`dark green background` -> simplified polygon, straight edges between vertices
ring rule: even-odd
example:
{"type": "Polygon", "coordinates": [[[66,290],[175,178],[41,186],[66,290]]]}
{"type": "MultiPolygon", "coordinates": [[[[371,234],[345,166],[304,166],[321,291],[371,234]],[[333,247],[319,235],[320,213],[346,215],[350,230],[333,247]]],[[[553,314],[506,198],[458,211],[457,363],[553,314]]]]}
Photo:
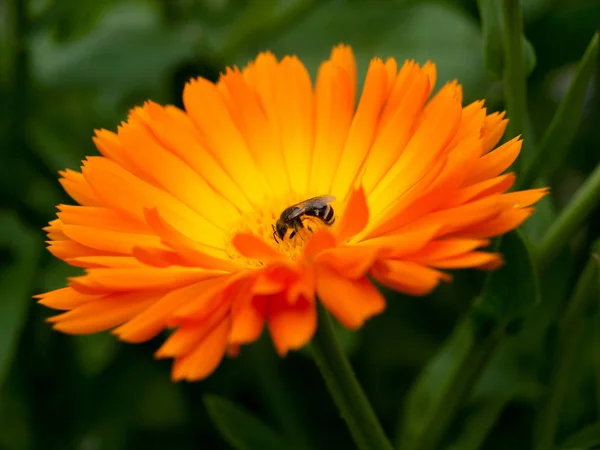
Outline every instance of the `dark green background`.
{"type": "MultiPolygon", "coordinates": [[[[490,111],[503,109],[503,85],[485,70],[478,9],[475,1],[261,0],[134,0],[128,1],[0,0],[0,393],[0,449],[75,449],[82,450],[157,449],[230,449],[211,422],[202,398],[209,393],[235,401],[300,448],[353,448],[348,433],[306,351],[278,360],[268,339],[244,349],[238,359],[224,361],[210,379],[192,384],[169,382],[170,361],[153,361],[159,339],[140,345],[119,344],[110,334],[75,337],[55,333],[44,320],[52,312],[36,304],[31,295],[64,286],[66,277],[77,273],[45,251],[42,227],[55,216],[55,204],[71,202],[59,187],[57,169],[78,168],[84,156],[97,154],[91,140],[94,128],[115,129],[130,108],[149,98],[161,103],[181,104],[182,87],[188,78],[200,75],[214,80],[227,64],[243,65],[260,50],[271,49],[279,56],[296,53],[313,73],[335,44],[343,42],[353,45],[361,76],[372,56],[435,61],[438,67],[438,85],[456,77],[464,86],[465,102],[485,97],[490,111]]],[[[440,448],[469,449],[469,439],[480,440],[484,449],[532,448],[532,434],[555,360],[555,322],[600,230],[600,209],[596,208],[566,251],[547,270],[552,274],[541,278],[541,303],[525,320],[540,324],[530,338],[514,342],[507,357],[495,358],[470,398],[462,406],[440,448]]],[[[483,285],[483,273],[468,270],[456,275],[456,282],[425,298],[408,298],[389,293],[389,309],[354,335],[339,331],[358,377],[390,437],[396,433],[404,398],[415,378],[448,337],[483,285]]],[[[528,100],[533,131],[528,136],[532,143],[542,135],[570,81],[573,69],[600,23],[600,1],[587,0],[524,0],[525,33],[537,53],[537,65],[528,80],[528,100]]],[[[567,157],[550,182],[553,192],[524,230],[534,245],[600,158],[600,76],[597,70],[589,86],[582,120],[567,157]]],[[[559,441],[586,425],[600,420],[600,315],[592,309],[579,324],[585,335],[570,374],[569,389],[558,430],[559,441]]],[[[442,380],[452,364],[452,351],[436,365],[437,379],[442,380]]],[[[528,283],[516,275],[498,287],[528,283]]],[[[521,321],[514,322],[509,334],[522,332],[521,321]]]]}

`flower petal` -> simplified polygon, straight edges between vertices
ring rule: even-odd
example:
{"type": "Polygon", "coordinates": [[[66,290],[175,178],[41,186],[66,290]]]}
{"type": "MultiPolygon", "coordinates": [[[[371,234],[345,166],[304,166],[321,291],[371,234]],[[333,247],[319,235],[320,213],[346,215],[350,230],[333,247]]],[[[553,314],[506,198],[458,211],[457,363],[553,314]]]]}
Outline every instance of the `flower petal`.
{"type": "Polygon", "coordinates": [[[214,371],[223,358],[227,347],[227,338],[230,327],[229,319],[224,319],[210,331],[210,333],[191,351],[183,356],[178,357],[175,361],[172,373],[172,378],[174,381],[185,380],[191,381],[203,379],[214,371]]]}
{"type": "Polygon", "coordinates": [[[345,146],[340,157],[339,164],[331,185],[330,193],[339,198],[345,198],[355,181],[368,153],[375,131],[380,112],[385,102],[385,98],[387,82],[387,74],[382,59],[374,58],[370,63],[365,80],[361,98],[349,130],[345,146]]]}
{"type": "Polygon", "coordinates": [[[450,276],[441,272],[411,261],[391,260],[380,260],[372,268],[370,274],[373,278],[382,284],[405,294],[416,296],[425,295],[429,294],[441,281],[449,281],[450,276]]]}
{"type": "Polygon", "coordinates": [[[48,321],[53,322],[54,328],[60,331],[71,334],[85,334],[103,331],[118,325],[130,319],[144,310],[157,300],[158,293],[150,293],[143,295],[136,293],[126,293],[122,294],[112,294],[104,298],[97,300],[92,300],[65,313],[49,318],[48,321]]]}
{"type": "Polygon", "coordinates": [[[232,242],[234,246],[240,253],[242,255],[246,257],[261,260],[270,260],[282,258],[282,254],[278,252],[259,238],[251,234],[245,233],[237,233],[233,238],[232,242]]]}
{"type": "Polygon", "coordinates": [[[314,299],[308,299],[302,296],[293,303],[288,303],[287,299],[282,295],[275,295],[269,300],[268,317],[268,327],[276,349],[280,356],[285,356],[289,350],[298,349],[302,347],[308,343],[314,334],[317,325],[316,310],[314,299]]]}
{"type": "Polygon", "coordinates": [[[385,308],[385,300],[381,294],[366,277],[355,280],[349,279],[335,271],[323,265],[317,265],[317,294],[319,299],[341,324],[350,329],[357,329],[369,318],[382,312],[385,308]]]}
{"type": "Polygon", "coordinates": [[[337,242],[344,243],[363,230],[368,223],[369,217],[369,211],[363,187],[361,186],[352,191],[347,204],[336,231],[337,242]]]}

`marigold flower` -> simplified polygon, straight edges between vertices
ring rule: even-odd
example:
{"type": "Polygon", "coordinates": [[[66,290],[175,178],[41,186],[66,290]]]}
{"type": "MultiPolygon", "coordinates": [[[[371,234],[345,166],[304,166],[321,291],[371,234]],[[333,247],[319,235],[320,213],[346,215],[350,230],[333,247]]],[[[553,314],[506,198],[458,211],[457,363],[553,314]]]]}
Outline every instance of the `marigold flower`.
{"type": "Polygon", "coordinates": [[[508,123],[499,113],[487,114],[482,100],[463,107],[461,87],[455,82],[448,83],[430,98],[436,78],[435,65],[406,61],[398,71],[396,60],[372,59],[356,106],[357,72],[351,48],[340,44],[320,67],[314,90],[307,70],[295,56],[277,60],[270,52],[262,53],[243,70],[228,69],[216,84],[201,78],[190,81],[182,92],[186,111],[150,102],[133,110],[117,132],[98,130],[94,140],[102,156],[87,157],[80,171],[62,171],[62,186],[80,206],[59,205],[58,217],[47,226],[50,252],[72,265],[86,268],[85,275],[69,279],[69,286],[38,296],[42,304],[65,312],[49,319],[57,330],[77,334],[111,329],[124,342],[142,342],[167,329],[174,329],[155,355],[174,358],[173,379],[203,379],[217,368],[225,353],[235,354],[241,345],[257,340],[265,324],[280,356],[305,345],[315,333],[317,298],[346,328],[355,329],[385,308],[384,299],[368,278],[409,295],[424,295],[451,277],[443,269],[499,267],[501,255],[482,251],[490,238],[518,227],[534,210],[530,207],[547,193],[544,188],[508,193],[516,175],[504,172],[518,156],[522,142],[516,137],[494,150],[508,123]],[[282,236],[273,228],[285,208],[317,196],[335,197],[296,213],[282,236]],[[331,206],[333,225],[318,216],[331,206]]]}

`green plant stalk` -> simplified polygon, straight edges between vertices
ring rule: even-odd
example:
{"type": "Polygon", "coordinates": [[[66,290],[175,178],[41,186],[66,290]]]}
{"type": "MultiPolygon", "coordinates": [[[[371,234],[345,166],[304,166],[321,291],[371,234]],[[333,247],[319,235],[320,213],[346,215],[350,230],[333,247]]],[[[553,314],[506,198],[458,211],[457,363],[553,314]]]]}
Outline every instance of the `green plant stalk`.
{"type": "MultiPolygon", "coordinates": [[[[505,97],[507,113],[509,118],[508,129],[508,135],[513,136],[525,133],[527,116],[526,95],[526,81],[522,33],[523,28],[521,4],[519,0],[503,0],[502,6],[503,36],[505,57],[504,78],[505,97]]],[[[520,158],[521,164],[525,163],[524,158],[520,158]]]]}
{"type": "Polygon", "coordinates": [[[598,165],[574,195],[568,204],[562,211],[541,240],[537,253],[538,267],[542,268],[564,247],[586,218],[591,212],[600,202],[600,165],[598,165]]]}
{"type": "Polygon", "coordinates": [[[341,414],[348,426],[351,434],[358,448],[362,450],[394,450],[386,436],[348,361],[335,337],[329,315],[320,304],[318,310],[318,326],[317,331],[311,343],[312,353],[315,360],[330,392],[341,414]]]}
{"type": "Polygon", "coordinates": [[[497,324],[484,335],[480,337],[473,343],[459,369],[453,376],[450,386],[445,390],[445,394],[440,403],[441,407],[437,408],[436,413],[426,428],[423,434],[414,441],[413,445],[409,446],[410,450],[433,450],[440,448],[440,444],[457,412],[469,395],[486,368],[488,363],[493,356],[503,334],[504,326],[497,324]]]}
{"type": "Polygon", "coordinates": [[[584,334],[584,329],[580,322],[591,302],[596,300],[598,271],[598,263],[593,256],[589,261],[577,283],[575,290],[568,305],[559,329],[558,354],[555,364],[555,369],[548,388],[549,396],[539,417],[537,427],[536,450],[545,450],[554,448],[557,428],[563,403],[570,387],[572,369],[579,355],[578,351],[584,334]]]}
{"type": "Polygon", "coordinates": [[[537,179],[542,178],[548,179],[552,177],[564,159],[575,136],[581,119],[586,91],[598,62],[600,32],[596,32],[579,63],[573,79],[569,87],[544,134],[540,144],[536,146],[531,163],[519,181],[518,187],[532,187],[537,179]]]}

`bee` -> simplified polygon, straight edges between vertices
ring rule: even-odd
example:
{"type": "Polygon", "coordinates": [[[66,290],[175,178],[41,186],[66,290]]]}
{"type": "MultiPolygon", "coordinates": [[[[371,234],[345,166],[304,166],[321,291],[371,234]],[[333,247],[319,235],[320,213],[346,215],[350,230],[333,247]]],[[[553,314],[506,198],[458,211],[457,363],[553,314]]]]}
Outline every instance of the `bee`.
{"type": "MultiPolygon", "coordinates": [[[[273,236],[276,242],[279,243],[278,237],[283,240],[289,228],[293,230],[289,237],[290,240],[296,235],[299,230],[304,228],[303,219],[310,217],[322,221],[325,225],[330,226],[334,223],[335,219],[333,209],[329,203],[335,200],[335,196],[325,195],[311,198],[287,208],[282,212],[276,224],[272,225],[273,232],[273,236]]],[[[312,232],[312,229],[308,226],[308,230],[312,232]]]]}

